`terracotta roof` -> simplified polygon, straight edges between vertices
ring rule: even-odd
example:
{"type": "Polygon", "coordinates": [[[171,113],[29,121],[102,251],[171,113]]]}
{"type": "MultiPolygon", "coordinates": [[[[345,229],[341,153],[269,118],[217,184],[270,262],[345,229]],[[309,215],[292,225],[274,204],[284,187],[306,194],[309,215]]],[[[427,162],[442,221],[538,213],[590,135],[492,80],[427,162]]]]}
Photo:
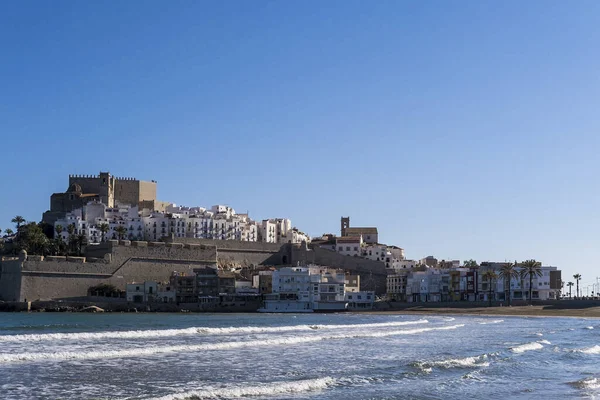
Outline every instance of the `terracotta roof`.
{"type": "Polygon", "coordinates": [[[345,229],[347,236],[350,236],[358,234],[377,234],[378,232],[376,227],[351,227],[345,229]]]}

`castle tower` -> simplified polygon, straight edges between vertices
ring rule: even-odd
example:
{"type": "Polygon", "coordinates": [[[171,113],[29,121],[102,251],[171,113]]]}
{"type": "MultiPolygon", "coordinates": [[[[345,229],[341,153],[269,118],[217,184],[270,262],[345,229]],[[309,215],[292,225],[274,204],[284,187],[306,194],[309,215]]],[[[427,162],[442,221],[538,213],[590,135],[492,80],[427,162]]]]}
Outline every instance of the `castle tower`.
{"type": "Polygon", "coordinates": [[[346,236],[346,229],[350,227],[350,217],[341,217],[341,235],[342,237],[346,236]]]}

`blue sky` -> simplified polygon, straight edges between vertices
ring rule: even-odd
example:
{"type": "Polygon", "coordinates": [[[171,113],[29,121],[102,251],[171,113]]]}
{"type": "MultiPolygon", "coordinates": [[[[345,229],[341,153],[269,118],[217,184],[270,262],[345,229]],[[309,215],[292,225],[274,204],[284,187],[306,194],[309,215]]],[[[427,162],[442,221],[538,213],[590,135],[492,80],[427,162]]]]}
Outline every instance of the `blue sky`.
{"type": "Polygon", "coordinates": [[[228,204],[240,211],[249,211],[254,218],[287,217],[310,235],[339,231],[339,216],[350,215],[352,226],[378,226],[381,240],[405,248],[407,256],[489,260],[534,258],[562,268],[567,277],[581,272],[585,284],[595,281],[599,221],[598,154],[599,147],[600,58],[598,54],[600,3],[592,1],[472,1],[393,1],[137,2],[23,1],[0,4],[0,125],[2,164],[0,171],[0,228],[6,229],[15,214],[39,221],[52,193],[66,190],[68,173],[94,174],[108,169],[112,174],[159,181],[159,199],[186,205],[228,204]]]}

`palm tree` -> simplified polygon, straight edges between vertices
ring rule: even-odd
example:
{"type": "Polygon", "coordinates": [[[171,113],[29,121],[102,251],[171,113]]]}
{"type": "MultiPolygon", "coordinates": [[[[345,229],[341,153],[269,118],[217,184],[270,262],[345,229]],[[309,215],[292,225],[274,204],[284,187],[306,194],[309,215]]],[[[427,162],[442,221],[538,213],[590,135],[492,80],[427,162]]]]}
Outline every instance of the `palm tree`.
{"type": "Polygon", "coordinates": [[[573,277],[576,281],[576,297],[579,298],[579,282],[581,279],[581,274],[577,273],[578,274],[573,275],[573,277]]]}
{"type": "Polygon", "coordinates": [[[64,227],[62,225],[58,224],[55,226],[55,230],[57,234],[57,239],[61,239],[62,241],[62,235],[61,235],[64,230],[64,227]]]}
{"type": "Polygon", "coordinates": [[[471,259],[466,261],[465,261],[463,265],[466,268],[478,268],[479,265],[478,264],[475,260],[471,259]]]}
{"type": "Polygon", "coordinates": [[[540,277],[542,276],[541,263],[534,259],[530,259],[525,261],[521,263],[522,270],[521,271],[521,276],[524,278],[528,276],[529,278],[529,296],[530,304],[532,303],[532,299],[533,279],[534,276],[540,277]]]}
{"type": "Polygon", "coordinates": [[[120,225],[115,230],[118,235],[119,240],[123,240],[124,237],[127,232],[127,230],[124,226],[120,225]]]}
{"type": "Polygon", "coordinates": [[[101,223],[98,227],[102,235],[101,237],[101,241],[104,242],[106,233],[108,232],[110,228],[108,224],[106,223],[101,223]]]}
{"type": "Polygon", "coordinates": [[[21,216],[17,215],[11,221],[11,222],[16,224],[17,231],[18,231],[21,225],[21,224],[25,223],[25,219],[21,216]]]}
{"type": "Polygon", "coordinates": [[[487,281],[488,281],[488,286],[489,290],[488,294],[489,306],[493,305],[492,304],[492,292],[494,280],[498,278],[498,276],[494,270],[492,269],[488,269],[482,274],[482,278],[487,281]]]}
{"type": "Polygon", "coordinates": [[[504,281],[504,288],[507,300],[507,303],[510,307],[511,299],[511,283],[512,279],[519,279],[519,273],[516,269],[514,263],[510,262],[506,262],[500,269],[499,275],[504,281]]]}
{"type": "Polygon", "coordinates": [[[9,228],[5,230],[5,235],[8,236],[12,236],[14,232],[13,233],[12,229],[9,228]]]}
{"type": "Polygon", "coordinates": [[[571,298],[571,289],[574,284],[573,282],[568,282],[567,285],[569,288],[569,298],[571,298]]]}

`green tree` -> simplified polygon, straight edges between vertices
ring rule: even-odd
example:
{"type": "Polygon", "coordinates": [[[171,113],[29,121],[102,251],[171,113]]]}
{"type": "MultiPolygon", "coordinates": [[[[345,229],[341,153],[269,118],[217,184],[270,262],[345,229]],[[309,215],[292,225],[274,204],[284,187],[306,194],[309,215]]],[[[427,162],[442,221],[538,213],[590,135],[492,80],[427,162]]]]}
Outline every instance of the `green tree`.
{"type": "Polygon", "coordinates": [[[477,262],[473,259],[471,259],[466,261],[465,261],[463,265],[465,268],[469,268],[473,269],[474,268],[478,268],[479,266],[477,262]]]}
{"type": "Polygon", "coordinates": [[[106,223],[101,223],[98,227],[101,233],[101,241],[104,242],[106,234],[110,229],[109,225],[106,223]]]}
{"type": "Polygon", "coordinates": [[[123,240],[126,234],[127,234],[127,230],[124,226],[120,225],[115,230],[116,234],[117,232],[118,238],[119,240],[123,240]]]}
{"type": "Polygon", "coordinates": [[[56,238],[62,240],[62,232],[64,231],[64,227],[62,225],[58,224],[55,227],[56,234],[57,234],[56,238]]]}
{"type": "Polygon", "coordinates": [[[482,275],[483,279],[488,282],[488,294],[489,306],[493,305],[492,304],[492,294],[494,282],[498,277],[497,273],[492,269],[487,269],[482,275]]]}
{"type": "Polygon", "coordinates": [[[510,305],[511,303],[511,283],[512,279],[519,279],[519,273],[516,269],[514,263],[510,262],[506,262],[500,269],[499,275],[504,281],[504,286],[505,296],[507,300],[507,304],[510,305]]]}
{"type": "Polygon", "coordinates": [[[8,228],[5,231],[5,235],[8,236],[12,236],[14,233],[12,229],[8,228]]]}
{"type": "Polygon", "coordinates": [[[20,226],[16,241],[15,251],[25,250],[31,254],[44,255],[48,254],[49,248],[49,240],[42,230],[40,226],[34,222],[20,226]]]}
{"type": "Polygon", "coordinates": [[[574,283],[572,282],[568,282],[567,285],[569,288],[569,298],[573,297],[571,296],[572,292],[571,294],[572,287],[574,286],[574,283]]]}
{"type": "Polygon", "coordinates": [[[21,225],[25,223],[25,219],[21,216],[17,215],[10,221],[15,224],[16,224],[17,232],[18,232],[21,225]]]}
{"type": "Polygon", "coordinates": [[[81,233],[83,234],[76,235],[77,249],[78,255],[81,256],[83,255],[83,247],[87,246],[88,243],[86,234],[81,233]]]}
{"type": "Polygon", "coordinates": [[[577,273],[578,274],[573,275],[573,277],[576,281],[576,297],[578,298],[580,297],[579,292],[579,281],[580,281],[582,277],[581,274],[577,273]]]}
{"type": "Polygon", "coordinates": [[[530,304],[532,304],[532,298],[533,280],[534,276],[540,277],[542,276],[541,263],[533,259],[522,261],[521,265],[522,269],[521,270],[521,276],[524,278],[529,277],[529,296],[530,304]]]}

